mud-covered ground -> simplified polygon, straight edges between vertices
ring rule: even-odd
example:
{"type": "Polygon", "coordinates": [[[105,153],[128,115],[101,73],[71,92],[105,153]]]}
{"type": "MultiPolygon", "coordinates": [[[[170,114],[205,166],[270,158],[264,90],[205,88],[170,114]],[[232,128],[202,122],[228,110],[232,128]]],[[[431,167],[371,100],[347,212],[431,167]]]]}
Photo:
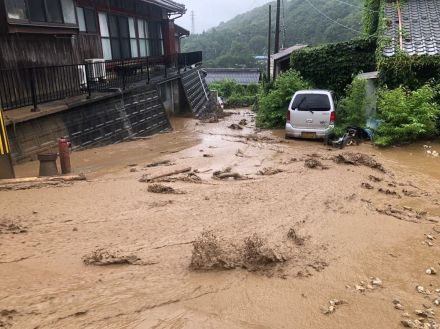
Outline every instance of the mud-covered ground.
{"type": "MultiPolygon", "coordinates": [[[[0,328],[339,328],[436,328],[440,320],[440,256],[440,185],[436,170],[421,170],[419,164],[427,161],[435,166],[438,162],[420,155],[411,165],[398,156],[365,145],[339,150],[328,149],[318,142],[279,139],[279,133],[255,131],[252,112],[238,111],[217,123],[205,123],[187,119],[175,121],[176,131],[148,139],[73,154],[73,166],[89,175],[89,181],[42,188],[0,192],[0,328]],[[227,128],[243,120],[240,130],[227,128]],[[158,177],[171,172],[182,172],[173,176],[158,177]]],[[[35,163],[16,168],[22,174],[35,170],[35,163]]]]}

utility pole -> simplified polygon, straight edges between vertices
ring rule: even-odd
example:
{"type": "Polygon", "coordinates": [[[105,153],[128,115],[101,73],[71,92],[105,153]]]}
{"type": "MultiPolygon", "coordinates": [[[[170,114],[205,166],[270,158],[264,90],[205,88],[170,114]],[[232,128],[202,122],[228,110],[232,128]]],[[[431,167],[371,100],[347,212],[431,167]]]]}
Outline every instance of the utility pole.
{"type": "Polygon", "coordinates": [[[275,54],[279,52],[280,48],[279,49],[280,41],[280,23],[281,5],[281,0],[277,0],[276,22],[275,37],[275,41],[274,52],[275,54]]]}
{"type": "Polygon", "coordinates": [[[270,82],[271,78],[270,76],[271,72],[270,73],[271,59],[271,45],[272,23],[272,7],[273,6],[269,5],[269,18],[268,37],[268,43],[267,66],[267,82],[270,82]]]}
{"type": "Polygon", "coordinates": [[[191,11],[191,17],[192,29],[191,34],[195,34],[195,15],[194,11],[191,11]]]}

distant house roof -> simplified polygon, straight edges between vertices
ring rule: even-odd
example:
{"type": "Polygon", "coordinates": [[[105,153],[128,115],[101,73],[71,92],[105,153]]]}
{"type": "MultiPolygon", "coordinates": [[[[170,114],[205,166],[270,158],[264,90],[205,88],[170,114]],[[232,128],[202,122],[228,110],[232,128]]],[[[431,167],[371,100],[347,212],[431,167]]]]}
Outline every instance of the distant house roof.
{"type": "Polygon", "coordinates": [[[186,12],[186,8],[185,5],[181,4],[178,3],[171,0],[141,0],[148,3],[150,3],[155,4],[168,10],[169,11],[177,13],[183,14],[186,12]]]}
{"type": "Polygon", "coordinates": [[[256,68],[245,68],[241,69],[229,68],[206,68],[205,70],[207,73],[206,80],[208,84],[228,80],[234,81],[241,85],[258,84],[260,80],[261,74],[260,69],[256,68]]]}
{"type": "MultiPolygon", "coordinates": [[[[403,50],[412,55],[440,55],[440,0],[407,0],[401,2],[401,11],[403,30],[403,50]]],[[[388,23],[388,28],[384,31],[384,36],[390,38],[390,44],[384,48],[384,56],[393,56],[400,47],[399,26],[399,16],[394,2],[385,2],[385,16],[388,23]]]]}
{"type": "Polygon", "coordinates": [[[176,24],[175,25],[175,31],[177,36],[188,36],[190,35],[190,31],[189,31],[182,27],[176,24]]]}
{"type": "Polygon", "coordinates": [[[301,49],[307,47],[307,45],[304,45],[298,44],[291,47],[285,49],[275,54],[271,55],[271,58],[276,61],[286,58],[290,57],[290,56],[293,52],[301,49]]]}

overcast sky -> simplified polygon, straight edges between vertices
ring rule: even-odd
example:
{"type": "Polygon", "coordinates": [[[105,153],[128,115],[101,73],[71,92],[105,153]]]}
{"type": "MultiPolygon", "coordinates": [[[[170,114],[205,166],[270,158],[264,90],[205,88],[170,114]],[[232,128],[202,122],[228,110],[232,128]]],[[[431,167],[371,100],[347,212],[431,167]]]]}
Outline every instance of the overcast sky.
{"type": "Polygon", "coordinates": [[[237,15],[245,12],[269,2],[269,0],[175,0],[175,1],[186,5],[187,9],[186,15],[176,21],[176,23],[191,31],[191,11],[194,11],[195,19],[195,27],[196,33],[200,33],[212,27],[217,26],[220,22],[229,20],[237,15]]]}

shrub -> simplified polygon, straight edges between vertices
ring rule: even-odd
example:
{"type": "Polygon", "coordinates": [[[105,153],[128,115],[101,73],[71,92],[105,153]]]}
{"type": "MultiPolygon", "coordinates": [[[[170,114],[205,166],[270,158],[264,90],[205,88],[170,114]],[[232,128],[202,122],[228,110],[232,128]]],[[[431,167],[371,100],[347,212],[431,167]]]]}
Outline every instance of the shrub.
{"type": "Polygon", "coordinates": [[[366,124],[366,115],[367,107],[371,104],[371,100],[367,99],[366,94],[366,80],[355,78],[350,86],[349,84],[346,92],[347,96],[341,100],[338,105],[337,112],[337,118],[336,123],[338,128],[346,129],[348,127],[364,127],[366,124]]]}
{"type": "Polygon", "coordinates": [[[226,99],[232,96],[232,94],[243,94],[244,92],[244,87],[231,80],[225,80],[223,81],[214,83],[209,86],[211,90],[217,90],[220,96],[226,99]]]}
{"type": "Polygon", "coordinates": [[[234,81],[226,80],[221,82],[217,82],[210,85],[210,89],[218,91],[220,97],[224,99],[226,107],[245,107],[252,106],[255,102],[258,91],[258,85],[252,84],[248,86],[243,86],[239,84],[234,81]]]}
{"type": "Polygon", "coordinates": [[[382,122],[377,131],[376,144],[380,146],[386,146],[400,143],[413,141],[420,138],[431,137],[437,133],[436,123],[439,113],[439,106],[435,101],[436,94],[434,88],[426,85],[416,90],[409,91],[402,87],[397,88],[392,90],[384,89],[379,92],[378,109],[379,118],[382,122]]]}
{"type": "Polygon", "coordinates": [[[273,128],[285,126],[286,119],[285,119],[288,106],[294,93],[299,90],[311,88],[310,87],[309,83],[304,80],[298,72],[290,70],[280,75],[274,83],[272,88],[268,90],[262,89],[258,97],[257,126],[263,128],[273,128]]]}

